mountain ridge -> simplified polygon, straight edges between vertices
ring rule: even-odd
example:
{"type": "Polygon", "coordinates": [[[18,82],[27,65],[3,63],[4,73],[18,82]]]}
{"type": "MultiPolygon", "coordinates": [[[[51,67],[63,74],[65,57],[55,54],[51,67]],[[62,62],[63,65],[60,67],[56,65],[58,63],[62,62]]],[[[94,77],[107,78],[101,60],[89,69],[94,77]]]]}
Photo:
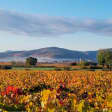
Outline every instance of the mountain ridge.
{"type": "MultiPolygon", "coordinates": [[[[11,51],[9,50],[5,52],[0,52],[0,61],[23,61],[28,57],[33,56],[31,57],[36,57],[40,60],[38,61],[79,61],[81,59],[83,60],[96,61],[96,57],[97,57],[98,50],[94,51],[85,51],[71,50],[63,48],[55,47],[45,47],[47,48],[43,48],[31,50],[15,51],[11,51]]],[[[112,50],[111,47],[110,50],[112,50]]]]}

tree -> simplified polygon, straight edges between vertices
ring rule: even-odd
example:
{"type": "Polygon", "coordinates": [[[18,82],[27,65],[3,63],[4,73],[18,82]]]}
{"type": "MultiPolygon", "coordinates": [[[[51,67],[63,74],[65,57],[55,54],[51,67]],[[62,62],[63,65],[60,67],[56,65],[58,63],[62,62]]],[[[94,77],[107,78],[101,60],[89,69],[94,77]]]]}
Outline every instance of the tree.
{"type": "Polygon", "coordinates": [[[108,50],[100,50],[98,53],[97,57],[99,65],[102,65],[104,67],[105,64],[107,67],[107,68],[111,68],[112,64],[112,51],[108,50]]]}
{"type": "Polygon", "coordinates": [[[37,58],[30,57],[26,59],[26,65],[29,66],[35,66],[37,63],[37,58]]]}
{"type": "Polygon", "coordinates": [[[98,63],[98,64],[103,66],[104,68],[105,62],[105,51],[103,50],[99,50],[97,57],[98,63]]]}
{"type": "Polygon", "coordinates": [[[82,66],[89,66],[89,62],[85,61],[81,61],[80,64],[82,66]]]}
{"type": "Polygon", "coordinates": [[[105,63],[108,68],[111,68],[112,64],[112,52],[108,50],[108,51],[105,52],[105,63]]]}

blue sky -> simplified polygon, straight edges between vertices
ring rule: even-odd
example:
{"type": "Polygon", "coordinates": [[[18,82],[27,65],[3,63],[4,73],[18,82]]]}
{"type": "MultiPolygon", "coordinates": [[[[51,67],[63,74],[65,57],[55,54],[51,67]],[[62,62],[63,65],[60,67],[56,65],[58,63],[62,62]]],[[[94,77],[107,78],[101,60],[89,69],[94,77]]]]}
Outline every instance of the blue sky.
{"type": "Polygon", "coordinates": [[[0,3],[0,51],[11,50],[25,50],[36,49],[46,47],[50,47],[54,46],[71,49],[74,50],[80,50],[84,51],[89,50],[93,50],[105,48],[112,48],[112,13],[112,6],[111,8],[112,1],[110,0],[57,0],[1,0],[0,3]]]}

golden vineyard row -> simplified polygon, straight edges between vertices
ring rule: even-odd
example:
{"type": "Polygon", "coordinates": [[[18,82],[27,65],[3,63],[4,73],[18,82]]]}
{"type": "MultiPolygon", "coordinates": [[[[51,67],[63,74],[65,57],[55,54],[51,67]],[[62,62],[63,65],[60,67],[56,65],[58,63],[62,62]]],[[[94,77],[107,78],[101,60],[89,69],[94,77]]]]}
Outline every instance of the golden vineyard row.
{"type": "Polygon", "coordinates": [[[18,110],[32,111],[47,112],[69,112],[69,110],[75,112],[92,112],[103,111],[105,112],[112,111],[112,72],[106,71],[98,71],[94,72],[90,71],[42,71],[14,70],[1,70],[0,73],[0,91],[1,93],[0,108],[4,110],[9,110],[13,109],[18,110]],[[21,94],[15,94],[14,91],[16,91],[17,93],[17,88],[21,88],[21,94]],[[11,105],[9,106],[7,108],[7,105],[11,105]]]}

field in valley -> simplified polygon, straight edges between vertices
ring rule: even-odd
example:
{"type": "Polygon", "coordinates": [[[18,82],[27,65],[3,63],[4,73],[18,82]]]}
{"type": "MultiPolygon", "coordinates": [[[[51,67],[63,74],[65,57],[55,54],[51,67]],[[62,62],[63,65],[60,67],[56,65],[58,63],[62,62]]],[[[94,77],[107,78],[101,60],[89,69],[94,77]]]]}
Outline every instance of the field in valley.
{"type": "Polygon", "coordinates": [[[39,112],[104,112],[111,112],[112,110],[112,72],[108,71],[98,71],[94,72],[90,71],[51,71],[21,70],[0,70],[0,109],[4,111],[18,111],[39,112]]]}

